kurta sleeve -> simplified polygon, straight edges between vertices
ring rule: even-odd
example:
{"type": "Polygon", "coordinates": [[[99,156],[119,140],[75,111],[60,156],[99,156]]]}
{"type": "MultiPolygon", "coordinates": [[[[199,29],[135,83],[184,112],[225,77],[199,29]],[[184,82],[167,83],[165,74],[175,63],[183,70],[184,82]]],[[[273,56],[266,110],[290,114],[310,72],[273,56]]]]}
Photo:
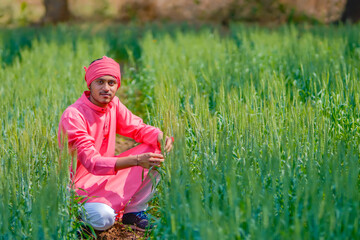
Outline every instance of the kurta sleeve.
{"type": "Polygon", "coordinates": [[[155,127],[145,124],[141,118],[135,115],[128,109],[118,100],[117,113],[117,134],[132,138],[137,142],[157,146],[158,142],[157,141],[157,137],[161,130],[155,127]]]}
{"type": "Polygon", "coordinates": [[[61,139],[61,134],[66,134],[68,141],[70,150],[77,152],[77,158],[89,172],[95,175],[112,175],[116,174],[115,166],[117,159],[116,157],[102,157],[95,147],[95,139],[89,135],[87,131],[86,124],[83,119],[79,118],[71,117],[65,117],[61,119],[59,131],[59,139],[61,139]]]}

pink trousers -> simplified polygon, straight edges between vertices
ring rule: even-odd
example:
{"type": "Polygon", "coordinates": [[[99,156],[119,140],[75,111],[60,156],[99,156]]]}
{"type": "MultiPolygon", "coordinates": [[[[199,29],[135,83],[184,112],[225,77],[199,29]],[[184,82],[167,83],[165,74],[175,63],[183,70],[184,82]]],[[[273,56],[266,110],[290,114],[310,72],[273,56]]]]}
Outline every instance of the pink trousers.
{"type": "MultiPolygon", "coordinates": [[[[122,170],[119,170],[117,174],[112,176],[98,176],[92,175],[91,182],[97,182],[96,186],[103,186],[104,189],[91,189],[89,196],[98,196],[96,197],[90,197],[88,201],[84,204],[82,214],[84,221],[93,226],[97,230],[105,230],[109,228],[114,224],[117,213],[123,214],[124,213],[145,211],[148,206],[148,202],[152,197],[154,193],[154,183],[157,184],[159,180],[159,174],[154,170],[149,171],[140,167],[133,167],[122,170]],[[105,194],[101,196],[102,192],[105,194]]],[[[133,155],[149,152],[154,152],[159,153],[159,150],[146,144],[141,144],[120,154],[118,157],[133,155]]]]}

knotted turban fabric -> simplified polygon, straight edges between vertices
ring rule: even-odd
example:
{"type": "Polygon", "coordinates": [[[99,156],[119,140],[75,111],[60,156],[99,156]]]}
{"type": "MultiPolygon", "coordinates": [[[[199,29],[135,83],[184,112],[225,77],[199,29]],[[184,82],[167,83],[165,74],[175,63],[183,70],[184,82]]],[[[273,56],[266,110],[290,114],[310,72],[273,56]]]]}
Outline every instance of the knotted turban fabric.
{"type": "Polygon", "coordinates": [[[85,74],[85,80],[89,89],[90,89],[90,85],[94,80],[103,76],[108,75],[112,76],[116,79],[118,84],[118,88],[120,87],[121,79],[120,67],[118,63],[114,60],[113,59],[106,56],[102,56],[104,57],[91,63],[88,68],[84,67],[86,73],[85,74]]]}

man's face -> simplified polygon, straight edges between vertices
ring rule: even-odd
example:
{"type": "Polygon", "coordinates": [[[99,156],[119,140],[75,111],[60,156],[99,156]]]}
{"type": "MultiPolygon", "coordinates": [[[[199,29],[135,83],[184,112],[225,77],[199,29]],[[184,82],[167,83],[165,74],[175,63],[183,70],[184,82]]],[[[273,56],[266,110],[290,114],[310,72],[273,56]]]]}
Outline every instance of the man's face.
{"type": "Polygon", "coordinates": [[[96,105],[100,107],[106,107],[109,102],[113,99],[117,90],[118,85],[115,77],[106,75],[96,79],[90,84],[90,101],[96,105]]]}

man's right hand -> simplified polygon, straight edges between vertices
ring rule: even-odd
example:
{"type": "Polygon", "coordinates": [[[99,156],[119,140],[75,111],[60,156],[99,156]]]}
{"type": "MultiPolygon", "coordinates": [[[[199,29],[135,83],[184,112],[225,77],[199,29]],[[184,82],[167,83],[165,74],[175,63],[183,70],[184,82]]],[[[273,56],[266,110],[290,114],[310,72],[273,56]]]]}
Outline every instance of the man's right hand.
{"type": "Polygon", "coordinates": [[[162,154],[150,153],[144,153],[136,156],[137,160],[137,165],[142,167],[148,169],[152,167],[160,167],[163,162],[164,162],[164,158],[162,154]]]}

